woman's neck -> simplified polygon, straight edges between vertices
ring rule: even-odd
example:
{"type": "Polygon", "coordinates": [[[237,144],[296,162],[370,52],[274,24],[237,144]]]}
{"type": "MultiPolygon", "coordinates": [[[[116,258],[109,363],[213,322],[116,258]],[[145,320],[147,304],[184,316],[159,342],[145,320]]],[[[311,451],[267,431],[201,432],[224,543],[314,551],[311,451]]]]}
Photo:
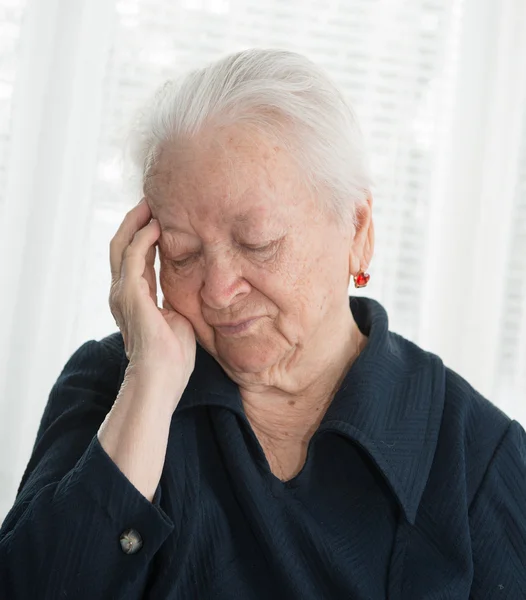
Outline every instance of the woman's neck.
{"type": "Polygon", "coordinates": [[[288,374],[286,385],[267,387],[240,387],[245,413],[254,430],[268,439],[280,444],[296,443],[310,438],[317,428],[349,368],[367,343],[367,337],[362,334],[347,308],[350,319],[344,326],[340,321],[339,336],[325,335],[324,345],[312,344],[312,356],[305,356],[298,360],[296,372],[288,374]],[[295,387],[291,382],[299,382],[295,387]]]}

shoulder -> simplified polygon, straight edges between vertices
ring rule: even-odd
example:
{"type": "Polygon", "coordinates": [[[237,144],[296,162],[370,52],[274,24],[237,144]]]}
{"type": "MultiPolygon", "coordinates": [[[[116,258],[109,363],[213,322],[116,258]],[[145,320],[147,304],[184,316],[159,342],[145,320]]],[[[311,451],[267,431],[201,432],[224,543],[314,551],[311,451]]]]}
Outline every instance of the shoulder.
{"type": "MultiPolygon", "coordinates": [[[[465,378],[444,363],[438,355],[424,349],[403,337],[389,332],[390,354],[398,356],[404,378],[417,378],[434,381],[430,388],[434,393],[430,402],[441,406],[430,406],[429,419],[439,418],[438,437],[435,457],[436,461],[435,465],[453,462],[463,463],[468,497],[472,497],[479,486],[490,463],[500,445],[505,439],[513,420],[480,392],[465,378]]],[[[428,428],[433,429],[433,424],[428,422],[428,428]]]]}
{"type": "Polygon", "coordinates": [[[468,501],[472,498],[481,483],[485,473],[499,447],[507,435],[513,420],[490,400],[474,388],[466,379],[450,368],[445,367],[445,390],[444,407],[441,430],[441,436],[446,443],[459,445],[458,450],[464,455],[468,501]]]}
{"type": "Polygon", "coordinates": [[[485,439],[500,439],[512,420],[511,418],[491,401],[474,388],[467,380],[449,367],[444,367],[445,377],[445,397],[444,410],[451,426],[460,426],[464,431],[467,444],[471,445],[479,441],[482,435],[485,439]]]}
{"type": "Polygon", "coordinates": [[[447,433],[456,433],[456,437],[461,436],[468,447],[479,446],[482,440],[486,440],[490,446],[495,441],[501,439],[512,420],[509,416],[481,393],[465,378],[451,368],[445,365],[441,358],[432,352],[426,350],[397,334],[390,336],[391,350],[396,347],[396,352],[402,357],[400,361],[404,368],[404,376],[414,377],[416,374],[423,373],[424,377],[441,381],[435,388],[443,390],[443,407],[441,427],[447,433]]]}
{"type": "Polygon", "coordinates": [[[93,339],[86,341],[73,351],[63,367],[51,390],[41,427],[48,424],[57,416],[89,402],[95,402],[110,409],[115,399],[121,384],[127,362],[121,332],[116,332],[98,340],[93,339]]]}
{"type": "Polygon", "coordinates": [[[123,339],[120,332],[115,332],[99,340],[89,340],[81,344],[71,355],[64,366],[60,375],[59,380],[65,376],[69,376],[73,373],[91,373],[99,375],[103,379],[109,379],[113,378],[119,374],[124,362],[127,360],[125,355],[123,339]]]}

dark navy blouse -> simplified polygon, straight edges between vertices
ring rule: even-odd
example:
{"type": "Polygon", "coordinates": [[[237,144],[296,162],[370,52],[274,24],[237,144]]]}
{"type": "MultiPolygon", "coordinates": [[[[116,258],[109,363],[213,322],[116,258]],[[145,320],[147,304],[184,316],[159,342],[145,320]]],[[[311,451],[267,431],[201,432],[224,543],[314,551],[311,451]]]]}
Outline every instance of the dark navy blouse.
{"type": "Polygon", "coordinates": [[[359,600],[526,599],[526,433],[522,427],[478,393],[437,357],[389,330],[385,308],[371,298],[355,297],[350,300],[351,311],[369,342],[350,369],[309,444],[306,462],[299,475],[284,483],[274,476],[246,417],[238,389],[207,352],[198,347],[196,368],[172,419],[164,470],[152,504],[137,491],[100,446],[96,433],[119,391],[127,363],[120,332],[84,344],[72,355],[53,387],[15,503],[0,529],[0,599],[80,599],[297,600],[350,599],[359,600]]]}

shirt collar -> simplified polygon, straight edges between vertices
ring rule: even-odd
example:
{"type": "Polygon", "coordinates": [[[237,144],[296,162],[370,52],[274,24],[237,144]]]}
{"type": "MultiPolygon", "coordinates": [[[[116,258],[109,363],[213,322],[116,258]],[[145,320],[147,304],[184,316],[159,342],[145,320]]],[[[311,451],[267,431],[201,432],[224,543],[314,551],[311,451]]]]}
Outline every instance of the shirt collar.
{"type": "MultiPolygon", "coordinates": [[[[369,341],[352,365],[324,416],[319,429],[333,429],[357,443],[368,453],[384,476],[402,508],[408,521],[414,525],[419,503],[429,474],[437,443],[444,401],[445,387],[445,368],[439,357],[420,348],[408,340],[388,329],[388,314],[378,301],[365,297],[350,297],[350,309],[359,328],[369,341]]],[[[185,410],[192,407],[215,405],[231,409],[247,421],[238,387],[225,373],[218,363],[198,344],[195,368],[176,411],[185,410]]]]}
{"type": "Polygon", "coordinates": [[[412,342],[389,330],[387,312],[379,302],[365,297],[350,297],[350,306],[357,324],[362,332],[369,337],[367,344],[351,367],[327,411],[320,427],[334,427],[361,445],[369,454],[385,477],[401,506],[408,521],[414,524],[421,497],[428,479],[437,444],[444,404],[445,388],[445,367],[439,357],[420,348],[412,342]]]}

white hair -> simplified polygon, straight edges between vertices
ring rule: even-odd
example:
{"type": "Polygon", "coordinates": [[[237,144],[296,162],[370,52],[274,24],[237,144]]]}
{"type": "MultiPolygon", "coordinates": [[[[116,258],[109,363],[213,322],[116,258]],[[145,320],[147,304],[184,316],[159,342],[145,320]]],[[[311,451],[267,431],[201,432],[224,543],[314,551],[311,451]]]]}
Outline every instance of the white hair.
{"type": "Polygon", "coordinates": [[[372,183],[362,134],[352,109],[326,74],[307,58],[295,52],[272,49],[250,49],[229,55],[200,69],[191,72],[179,79],[166,81],[136,116],[129,138],[132,161],[145,182],[159,155],[162,144],[198,135],[206,126],[226,126],[240,123],[255,126],[264,133],[275,136],[297,162],[315,191],[324,192],[318,195],[330,201],[331,207],[344,222],[356,224],[356,211],[367,199],[372,183]]]}

